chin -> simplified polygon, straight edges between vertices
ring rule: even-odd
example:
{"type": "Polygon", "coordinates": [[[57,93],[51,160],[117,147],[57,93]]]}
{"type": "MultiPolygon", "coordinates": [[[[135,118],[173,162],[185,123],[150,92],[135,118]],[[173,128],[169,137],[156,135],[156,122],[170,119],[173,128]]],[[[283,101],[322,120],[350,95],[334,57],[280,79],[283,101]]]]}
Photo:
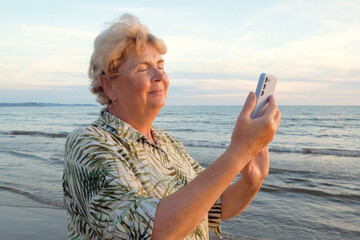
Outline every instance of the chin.
{"type": "Polygon", "coordinates": [[[166,103],[166,99],[161,100],[152,102],[149,103],[148,106],[153,109],[158,109],[162,108],[165,104],[166,103]]]}

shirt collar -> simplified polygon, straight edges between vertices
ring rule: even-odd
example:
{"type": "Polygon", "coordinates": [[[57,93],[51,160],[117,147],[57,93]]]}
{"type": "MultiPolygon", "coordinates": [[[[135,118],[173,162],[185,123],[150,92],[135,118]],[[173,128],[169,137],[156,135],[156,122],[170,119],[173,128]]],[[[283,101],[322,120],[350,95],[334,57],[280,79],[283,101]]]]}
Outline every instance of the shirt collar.
{"type": "MultiPolygon", "coordinates": [[[[102,127],[107,131],[117,134],[121,137],[130,140],[134,141],[138,141],[141,138],[143,138],[150,142],[143,134],[134,128],[129,124],[120,119],[113,115],[105,108],[100,111],[100,115],[99,118],[102,124],[102,127]]],[[[161,130],[157,129],[152,126],[151,129],[154,138],[158,146],[159,145],[166,139],[166,138],[161,130]]]]}

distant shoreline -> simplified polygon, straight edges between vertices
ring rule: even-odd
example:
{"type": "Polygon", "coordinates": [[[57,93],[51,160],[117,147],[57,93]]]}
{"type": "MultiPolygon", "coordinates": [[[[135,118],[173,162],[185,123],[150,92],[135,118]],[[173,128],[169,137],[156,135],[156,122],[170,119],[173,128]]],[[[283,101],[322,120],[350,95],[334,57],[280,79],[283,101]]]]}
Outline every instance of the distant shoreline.
{"type": "Polygon", "coordinates": [[[22,103],[0,103],[0,107],[38,107],[55,106],[98,106],[95,104],[66,104],[52,103],[34,102],[26,102],[22,103]]]}
{"type": "MultiPolygon", "coordinates": [[[[95,104],[71,104],[53,103],[33,102],[24,102],[22,103],[0,103],[0,107],[37,107],[58,106],[99,106],[101,105],[95,104]]],[[[360,105],[318,105],[314,104],[316,105],[279,105],[279,107],[305,107],[303,106],[310,107],[331,107],[335,106],[354,107],[359,107],[360,105]]],[[[204,104],[196,105],[186,105],[168,104],[164,107],[169,106],[183,107],[196,106],[200,107],[209,106],[213,106],[211,107],[218,106],[225,106],[223,107],[232,106],[243,106],[241,105],[202,105],[204,104]]]]}

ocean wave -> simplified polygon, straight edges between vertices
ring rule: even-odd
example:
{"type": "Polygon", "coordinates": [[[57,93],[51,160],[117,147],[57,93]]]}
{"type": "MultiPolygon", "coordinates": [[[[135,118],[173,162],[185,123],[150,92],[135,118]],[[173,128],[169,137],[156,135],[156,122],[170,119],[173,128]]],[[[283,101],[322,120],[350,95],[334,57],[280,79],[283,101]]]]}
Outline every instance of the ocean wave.
{"type": "Polygon", "coordinates": [[[57,202],[42,198],[41,197],[28,192],[24,191],[23,190],[11,187],[0,185],[0,190],[3,190],[11,192],[22,195],[36,202],[43,204],[49,205],[53,208],[65,209],[64,208],[63,203],[59,202],[57,202]]]}
{"type": "MultiPolygon", "coordinates": [[[[329,155],[349,157],[360,157],[360,150],[332,149],[326,149],[310,148],[292,147],[294,148],[289,147],[273,146],[269,145],[269,151],[273,152],[286,153],[312,154],[323,155],[329,155]]],[[[0,132],[0,134],[15,136],[19,135],[32,136],[39,136],[51,138],[66,138],[69,133],[67,132],[60,132],[54,133],[38,131],[13,130],[8,132],[0,132]]],[[[200,141],[192,140],[183,140],[184,145],[188,147],[194,147],[217,148],[227,148],[229,144],[222,142],[215,142],[204,140],[198,140],[200,141]]],[[[173,129],[173,131],[190,132],[194,132],[194,129],[188,129],[173,129]]]]}
{"type": "Polygon", "coordinates": [[[291,169],[275,168],[270,168],[270,173],[275,174],[283,174],[286,170],[286,173],[290,173],[294,174],[292,173],[303,175],[313,174],[315,172],[301,170],[291,169]]]}
{"type": "Polygon", "coordinates": [[[306,148],[294,148],[278,147],[270,146],[268,150],[273,152],[288,153],[295,153],[308,154],[327,155],[341,156],[350,157],[360,157],[360,151],[354,150],[333,149],[326,149],[306,148]]]}
{"type": "MultiPolygon", "coordinates": [[[[237,235],[227,234],[223,232],[222,233],[222,239],[225,240],[256,240],[256,238],[251,238],[243,236],[237,235]]],[[[221,238],[214,234],[211,230],[209,233],[209,239],[212,240],[221,240],[219,239],[221,238]]]]}
{"type": "Polygon", "coordinates": [[[318,197],[323,197],[334,198],[344,200],[353,200],[358,202],[360,199],[360,195],[352,194],[339,194],[331,193],[315,189],[302,188],[286,187],[282,187],[271,185],[265,184],[261,187],[261,191],[272,193],[277,193],[282,192],[293,193],[304,194],[313,196],[318,197]]]}
{"type": "MultiPolygon", "coordinates": [[[[327,149],[305,148],[298,148],[271,146],[269,146],[269,152],[290,153],[310,154],[325,155],[343,156],[348,157],[360,157],[360,151],[354,150],[332,149],[327,149]]],[[[229,144],[227,143],[223,143],[207,141],[206,140],[202,141],[188,141],[184,140],[186,141],[182,141],[185,146],[190,147],[196,147],[217,148],[227,148],[229,144]]]]}
{"type": "Polygon", "coordinates": [[[183,144],[188,147],[199,147],[216,148],[227,148],[228,146],[228,144],[226,143],[222,143],[206,141],[207,140],[201,141],[202,140],[198,141],[195,140],[191,141],[183,141],[183,144]]]}
{"type": "Polygon", "coordinates": [[[6,150],[4,151],[0,150],[1,152],[5,152],[10,154],[21,158],[25,158],[38,159],[43,161],[47,161],[47,158],[41,157],[33,154],[25,153],[17,151],[11,151],[13,150],[6,151],[6,150]]]}
{"type": "Polygon", "coordinates": [[[174,128],[170,129],[167,129],[168,132],[189,132],[193,133],[198,132],[204,132],[206,131],[201,129],[185,128],[174,128]]]}
{"type": "Polygon", "coordinates": [[[296,121],[302,121],[321,122],[325,122],[323,121],[330,122],[336,122],[340,120],[347,121],[358,121],[360,117],[356,116],[351,116],[342,118],[338,118],[333,116],[329,117],[330,116],[321,116],[315,117],[312,115],[307,115],[301,114],[303,115],[298,115],[294,116],[294,115],[283,116],[282,119],[282,120],[298,122],[296,121]]]}
{"type": "MultiPolygon", "coordinates": [[[[0,152],[6,153],[20,158],[31,159],[39,160],[48,164],[53,165],[63,165],[63,154],[54,154],[48,158],[47,158],[26,152],[26,153],[18,151],[10,150],[0,150],[0,152]]],[[[20,164],[22,163],[18,163],[16,164],[20,164]]]]}
{"type": "Polygon", "coordinates": [[[13,130],[15,131],[3,132],[2,133],[2,134],[7,135],[17,136],[18,135],[23,135],[36,136],[40,136],[52,138],[65,138],[67,137],[69,133],[67,132],[63,132],[53,133],[37,131],[31,131],[17,130],[13,130]]]}
{"type": "Polygon", "coordinates": [[[57,208],[59,207],[53,208],[55,207],[51,206],[50,207],[46,205],[44,206],[36,206],[28,205],[12,204],[4,204],[0,203],[0,206],[11,207],[26,208],[35,208],[50,209],[48,208],[55,209],[59,209],[63,210],[65,208],[57,208]]]}

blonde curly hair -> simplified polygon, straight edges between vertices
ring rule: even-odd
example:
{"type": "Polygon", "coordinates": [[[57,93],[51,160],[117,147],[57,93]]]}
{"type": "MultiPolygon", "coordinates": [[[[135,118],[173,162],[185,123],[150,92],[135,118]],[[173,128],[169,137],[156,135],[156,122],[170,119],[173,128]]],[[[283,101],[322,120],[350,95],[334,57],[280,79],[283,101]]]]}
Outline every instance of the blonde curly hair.
{"type": "Polygon", "coordinates": [[[91,87],[90,85],[91,92],[97,96],[96,101],[103,105],[110,107],[112,102],[110,98],[105,93],[101,85],[100,76],[104,74],[112,79],[112,80],[116,78],[121,74],[118,71],[120,66],[126,59],[131,50],[135,50],[137,54],[141,53],[145,49],[145,45],[149,44],[157,50],[162,55],[166,53],[167,48],[164,42],[150,33],[146,26],[141,24],[139,20],[134,16],[128,14],[124,14],[111,23],[107,29],[97,36],[94,42],[94,51],[91,57],[88,73],[90,80],[91,87]]]}

